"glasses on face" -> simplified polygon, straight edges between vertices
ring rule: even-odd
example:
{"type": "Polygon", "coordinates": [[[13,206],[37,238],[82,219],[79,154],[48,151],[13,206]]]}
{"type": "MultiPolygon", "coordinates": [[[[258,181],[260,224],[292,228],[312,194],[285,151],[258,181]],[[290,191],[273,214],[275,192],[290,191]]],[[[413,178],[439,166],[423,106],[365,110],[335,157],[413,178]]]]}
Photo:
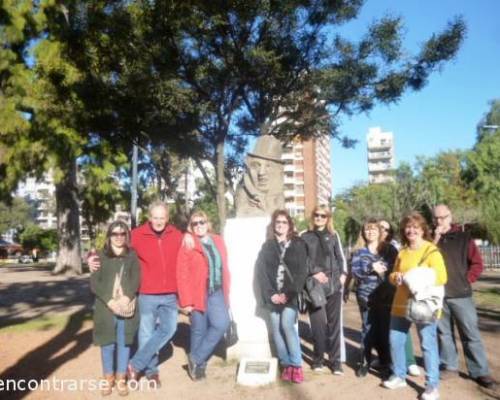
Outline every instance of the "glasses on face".
{"type": "Polygon", "coordinates": [[[316,218],[325,219],[327,218],[327,215],[326,214],[318,213],[314,213],[314,217],[316,218]]]}
{"type": "Polygon", "coordinates": [[[115,238],[122,237],[126,237],[126,232],[112,232],[110,235],[110,236],[115,238]]]}
{"type": "Polygon", "coordinates": [[[204,220],[199,220],[197,221],[193,221],[191,224],[192,228],[193,227],[199,226],[197,225],[203,226],[208,222],[204,220]]]}
{"type": "Polygon", "coordinates": [[[434,216],[434,220],[438,221],[440,220],[444,220],[446,219],[451,215],[449,214],[442,216],[434,216]]]}
{"type": "Polygon", "coordinates": [[[288,225],[288,221],[286,220],[276,220],[275,223],[277,225],[281,224],[284,225],[288,225]]]}

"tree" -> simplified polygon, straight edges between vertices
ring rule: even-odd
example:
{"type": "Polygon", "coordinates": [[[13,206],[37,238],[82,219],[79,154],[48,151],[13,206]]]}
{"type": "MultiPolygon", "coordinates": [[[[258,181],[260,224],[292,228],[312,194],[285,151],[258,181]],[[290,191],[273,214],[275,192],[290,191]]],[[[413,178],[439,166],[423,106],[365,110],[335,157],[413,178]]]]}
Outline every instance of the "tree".
{"type": "Polygon", "coordinates": [[[489,239],[495,243],[500,243],[500,182],[498,178],[500,173],[500,100],[496,100],[491,102],[490,110],[478,125],[477,134],[477,141],[473,148],[467,155],[467,167],[464,173],[465,178],[473,188],[477,191],[481,212],[480,220],[487,230],[489,239]]]}
{"type": "Polygon", "coordinates": [[[58,243],[57,230],[53,229],[44,229],[36,225],[28,225],[23,231],[20,236],[21,243],[24,250],[31,250],[35,248],[44,251],[53,251],[57,249],[58,243]]]}
{"type": "MultiPolygon", "coordinates": [[[[444,31],[431,37],[423,46],[418,55],[411,56],[401,47],[402,19],[395,17],[385,17],[371,26],[363,39],[357,43],[350,41],[335,34],[335,27],[356,17],[362,4],[359,0],[338,2],[322,1],[283,1],[278,3],[258,1],[234,2],[210,2],[193,0],[185,2],[177,11],[182,15],[179,19],[179,30],[183,33],[170,42],[181,82],[189,88],[204,107],[198,128],[207,156],[215,164],[218,211],[223,225],[226,213],[224,196],[226,191],[224,168],[225,151],[232,146],[243,147],[247,135],[271,134],[287,140],[294,136],[308,137],[327,132],[338,138],[338,117],[342,114],[350,115],[368,111],[378,102],[388,104],[397,101],[407,89],[420,90],[425,84],[430,74],[455,55],[464,37],[465,23],[458,17],[444,31]],[[327,32],[333,32],[333,42],[329,42],[327,32]]],[[[342,138],[345,144],[353,144],[348,138],[342,138]]]]}
{"type": "Polygon", "coordinates": [[[34,223],[34,208],[27,201],[19,197],[15,197],[10,203],[0,202],[0,235],[12,229],[23,230],[28,225],[34,223]]]}
{"type": "Polygon", "coordinates": [[[441,203],[447,204],[453,211],[454,220],[462,225],[474,223],[478,222],[479,212],[474,189],[469,186],[463,177],[463,173],[465,166],[465,153],[461,151],[447,151],[440,153],[433,157],[419,157],[417,162],[416,169],[418,174],[419,186],[424,193],[425,205],[428,210],[441,203]]]}

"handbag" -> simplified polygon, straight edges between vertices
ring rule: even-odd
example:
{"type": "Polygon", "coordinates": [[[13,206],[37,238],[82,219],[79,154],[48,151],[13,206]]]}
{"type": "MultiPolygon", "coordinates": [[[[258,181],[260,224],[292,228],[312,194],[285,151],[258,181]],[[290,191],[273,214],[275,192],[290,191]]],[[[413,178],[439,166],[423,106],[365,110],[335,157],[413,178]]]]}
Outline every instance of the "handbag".
{"type": "Polygon", "coordinates": [[[226,347],[230,347],[234,345],[238,342],[239,338],[238,339],[237,325],[230,310],[228,310],[229,316],[230,321],[225,333],[224,336],[226,347]]]}
{"type": "Polygon", "coordinates": [[[322,284],[316,280],[313,276],[310,276],[306,279],[305,290],[307,294],[308,300],[311,304],[313,308],[319,308],[325,305],[327,302],[325,291],[322,284]]]}
{"type": "MultiPolygon", "coordinates": [[[[435,322],[438,318],[439,312],[441,308],[440,304],[442,303],[439,297],[430,295],[430,296],[417,300],[413,294],[408,299],[406,309],[406,319],[412,322],[420,324],[429,324],[435,322]]],[[[417,267],[418,269],[429,255],[437,251],[435,248],[429,252],[424,254],[417,267]]]]}
{"type": "Polygon", "coordinates": [[[135,297],[128,302],[126,306],[121,303],[124,296],[121,282],[122,280],[124,269],[124,265],[122,264],[120,271],[115,277],[112,294],[112,300],[117,302],[116,306],[111,309],[114,314],[120,317],[125,318],[130,318],[134,315],[136,306],[136,299],[135,297]]]}

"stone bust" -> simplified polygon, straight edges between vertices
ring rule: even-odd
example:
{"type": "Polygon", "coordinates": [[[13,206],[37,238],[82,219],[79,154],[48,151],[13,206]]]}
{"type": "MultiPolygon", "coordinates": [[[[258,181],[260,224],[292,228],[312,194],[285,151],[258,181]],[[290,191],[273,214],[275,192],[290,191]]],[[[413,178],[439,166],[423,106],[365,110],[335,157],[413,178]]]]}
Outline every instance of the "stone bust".
{"type": "Polygon", "coordinates": [[[265,135],[258,138],[255,145],[254,151],[248,154],[246,160],[246,170],[242,180],[239,185],[236,196],[236,217],[268,216],[276,209],[284,207],[283,183],[283,161],[281,160],[282,150],[282,143],[271,135],[265,135]]]}

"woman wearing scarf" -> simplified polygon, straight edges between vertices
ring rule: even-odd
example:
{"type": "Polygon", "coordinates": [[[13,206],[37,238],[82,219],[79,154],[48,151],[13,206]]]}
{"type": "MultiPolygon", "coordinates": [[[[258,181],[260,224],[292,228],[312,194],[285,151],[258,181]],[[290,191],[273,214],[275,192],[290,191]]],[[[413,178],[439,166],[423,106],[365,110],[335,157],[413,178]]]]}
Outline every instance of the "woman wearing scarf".
{"type": "Polygon", "coordinates": [[[192,380],[200,380],[205,378],[206,365],[215,348],[224,335],[230,321],[228,312],[229,304],[229,293],[230,277],[227,262],[227,252],[223,239],[219,236],[211,233],[211,228],[207,215],[200,210],[191,215],[187,229],[194,241],[193,246],[184,243],[179,251],[177,265],[177,275],[179,304],[185,313],[190,315],[191,326],[190,345],[190,352],[188,358],[188,372],[192,380]]]}

